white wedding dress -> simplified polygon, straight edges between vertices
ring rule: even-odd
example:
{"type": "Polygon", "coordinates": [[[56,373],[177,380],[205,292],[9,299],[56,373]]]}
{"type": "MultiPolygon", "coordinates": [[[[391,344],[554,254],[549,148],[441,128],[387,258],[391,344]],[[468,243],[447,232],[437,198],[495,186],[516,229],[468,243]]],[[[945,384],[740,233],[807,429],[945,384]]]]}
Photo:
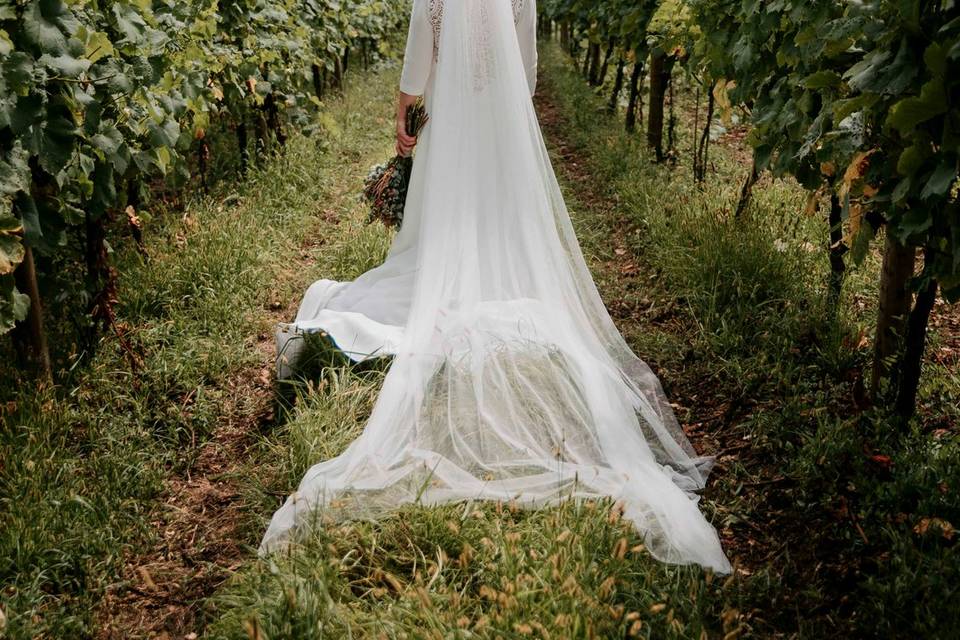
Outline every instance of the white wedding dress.
{"type": "Polygon", "coordinates": [[[644,537],[652,556],[669,563],[696,563],[725,574],[731,570],[715,530],[698,509],[697,489],[703,488],[712,458],[697,457],[679,426],[654,373],[630,349],[608,315],[583,258],[541,135],[531,98],[536,82],[536,0],[414,0],[401,84],[404,93],[423,96],[431,119],[419,137],[403,223],[383,264],[351,282],[318,281],[308,289],[294,323],[279,327],[278,344],[281,378],[295,365],[304,332],[323,332],[356,362],[385,354],[394,357],[364,432],[339,456],[312,466],[297,489],[274,515],[260,547],[263,555],[288,544],[297,530],[322,525],[323,519],[379,518],[407,503],[430,505],[474,499],[514,501],[531,509],[564,499],[609,497],[623,502],[624,514],[644,537]]]}

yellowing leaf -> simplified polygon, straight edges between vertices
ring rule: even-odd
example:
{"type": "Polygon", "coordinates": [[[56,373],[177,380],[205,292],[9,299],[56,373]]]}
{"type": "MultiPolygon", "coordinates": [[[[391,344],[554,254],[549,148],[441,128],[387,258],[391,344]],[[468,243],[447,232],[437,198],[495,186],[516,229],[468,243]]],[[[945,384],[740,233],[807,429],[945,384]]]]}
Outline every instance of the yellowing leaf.
{"type": "Polygon", "coordinates": [[[845,171],[843,179],[845,184],[849,184],[865,175],[869,167],[868,157],[876,151],[876,149],[857,153],[845,171]]]}
{"type": "Polygon", "coordinates": [[[12,51],[14,47],[13,43],[10,39],[8,33],[4,30],[0,29],[0,55],[5,56],[9,54],[12,51]]]}
{"type": "Polygon", "coordinates": [[[845,171],[838,192],[838,196],[842,200],[848,196],[854,183],[864,177],[870,166],[869,157],[878,150],[876,148],[871,150],[859,152],[855,155],[845,171]]]}
{"type": "Polygon", "coordinates": [[[817,189],[809,193],[804,209],[804,215],[811,216],[815,214],[819,207],[819,202],[821,195],[821,190],[817,189]]]}
{"type": "Polygon", "coordinates": [[[105,57],[114,55],[114,49],[108,35],[103,32],[93,32],[88,35],[85,44],[85,58],[92,63],[94,63],[105,57]]]}
{"type": "Polygon", "coordinates": [[[863,207],[859,202],[851,203],[849,210],[849,215],[848,230],[843,241],[848,247],[852,245],[854,240],[860,231],[862,223],[863,213],[863,207]]]}
{"type": "Polygon", "coordinates": [[[159,147],[155,150],[157,165],[162,173],[166,174],[171,159],[170,150],[166,147],[159,147]]]}
{"type": "Polygon", "coordinates": [[[721,116],[721,119],[725,127],[729,128],[733,126],[732,117],[732,106],[729,97],[729,91],[735,84],[731,81],[720,80],[712,90],[716,106],[721,116]]]}
{"type": "Polygon", "coordinates": [[[13,236],[7,235],[0,235],[0,275],[6,275],[12,273],[23,260],[25,251],[23,246],[19,239],[13,236]]]}
{"type": "Polygon", "coordinates": [[[925,535],[932,529],[939,530],[943,538],[949,541],[953,539],[956,533],[952,524],[943,518],[922,518],[918,524],[914,528],[914,532],[919,535],[925,535]]]}

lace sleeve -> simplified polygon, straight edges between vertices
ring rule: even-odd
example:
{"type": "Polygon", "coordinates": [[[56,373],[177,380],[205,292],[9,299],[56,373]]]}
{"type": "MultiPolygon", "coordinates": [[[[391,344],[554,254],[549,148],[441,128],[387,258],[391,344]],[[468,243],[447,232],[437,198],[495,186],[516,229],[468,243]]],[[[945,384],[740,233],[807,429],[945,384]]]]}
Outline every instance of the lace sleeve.
{"type": "Polygon", "coordinates": [[[434,36],[427,5],[428,0],[414,0],[406,45],[400,84],[400,91],[412,95],[423,95],[430,75],[434,58],[434,36]]]}
{"type": "Polygon", "coordinates": [[[526,75],[531,95],[536,92],[538,56],[537,49],[537,12],[535,0],[512,0],[517,24],[517,33],[526,75]]]}

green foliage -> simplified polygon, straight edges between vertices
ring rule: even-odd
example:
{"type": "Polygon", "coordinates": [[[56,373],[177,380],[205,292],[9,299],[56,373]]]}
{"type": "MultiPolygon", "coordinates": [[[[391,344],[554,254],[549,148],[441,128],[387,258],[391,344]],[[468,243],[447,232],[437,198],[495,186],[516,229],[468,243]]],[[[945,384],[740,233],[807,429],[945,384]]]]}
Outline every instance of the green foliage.
{"type": "Polygon", "coordinates": [[[683,57],[691,47],[696,33],[691,24],[688,5],[684,0],[660,0],[650,20],[648,39],[648,44],[652,49],[656,48],[668,54],[676,52],[683,57]]]}
{"type": "Polygon", "coordinates": [[[390,55],[393,36],[401,32],[407,15],[407,0],[313,0],[304,3],[255,0],[197,0],[189,2],[110,0],[79,3],[1,0],[0,5],[0,334],[8,330],[26,314],[26,299],[14,286],[13,272],[23,258],[23,242],[47,257],[62,252],[72,231],[126,207],[128,197],[154,177],[182,183],[190,176],[186,156],[215,116],[243,124],[251,111],[270,103],[271,116],[302,123],[310,103],[318,103],[311,68],[343,69],[350,46],[362,46],[368,56],[390,55]]]}
{"type": "Polygon", "coordinates": [[[859,128],[845,127],[826,137],[835,101],[842,98],[840,76],[853,59],[852,47],[862,30],[864,21],[855,6],[824,0],[795,6],[790,3],[774,3],[757,10],[732,0],[691,0],[690,4],[702,35],[695,49],[697,63],[713,82],[724,80],[733,83],[728,95],[732,102],[747,105],[751,111],[753,128],[749,138],[755,148],[760,170],[770,166],[776,175],[793,175],[808,188],[815,189],[840,166],[846,167],[858,147],[859,128]],[[834,169],[826,168],[827,177],[822,174],[823,163],[834,169]]]}
{"type": "Polygon", "coordinates": [[[703,36],[697,46],[698,59],[711,77],[734,82],[730,99],[749,106],[754,127],[750,137],[761,168],[768,165],[779,175],[791,174],[811,189],[827,182],[843,199],[844,217],[850,220],[851,232],[871,234],[882,223],[900,242],[925,249],[924,278],[938,279],[947,298],[960,298],[960,217],[956,186],[960,160],[960,81],[955,70],[960,57],[960,11],[954,2],[913,3],[912,8],[889,0],[853,4],[831,0],[759,3],[736,0],[688,0],[703,36]],[[859,225],[861,208],[873,224],[859,225]]]}
{"type": "Polygon", "coordinates": [[[861,103],[865,149],[870,149],[869,164],[862,181],[853,187],[868,200],[869,205],[882,212],[889,230],[903,243],[924,248],[926,252],[924,277],[938,279],[946,298],[960,300],[960,207],[957,200],[957,179],[960,168],[960,60],[960,10],[952,3],[923,3],[908,14],[899,3],[882,2],[874,18],[878,23],[871,25],[869,47],[860,60],[843,74],[855,100],[861,103]]]}
{"type": "Polygon", "coordinates": [[[612,40],[624,52],[640,52],[647,50],[647,29],[657,7],[657,0],[643,0],[639,2],[628,0],[610,0],[603,2],[597,2],[593,0],[547,0],[539,3],[538,8],[542,15],[552,20],[570,23],[573,27],[577,38],[584,38],[593,43],[605,43],[612,40]]]}

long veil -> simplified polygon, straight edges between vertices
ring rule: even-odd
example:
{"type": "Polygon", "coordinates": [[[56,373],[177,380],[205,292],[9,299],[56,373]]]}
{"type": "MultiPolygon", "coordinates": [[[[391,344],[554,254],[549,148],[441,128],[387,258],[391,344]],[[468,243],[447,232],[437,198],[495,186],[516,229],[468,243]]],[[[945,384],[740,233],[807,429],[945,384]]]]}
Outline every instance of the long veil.
{"type": "Polygon", "coordinates": [[[409,314],[379,396],[364,431],[341,455],[311,467],[297,490],[275,514],[260,546],[263,554],[285,545],[295,530],[315,521],[318,510],[335,519],[381,516],[405,503],[437,504],[471,499],[514,500],[522,506],[536,507],[567,498],[611,497],[624,503],[624,515],[643,534],[652,556],[669,563],[697,563],[721,572],[731,571],[715,530],[701,514],[693,491],[703,487],[712,459],[698,458],[679,426],[654,373],[629,348],[606,311],[581,252],[540,132],[523,67],[510,0],[446,0],[427,129],[419,142],[407,216],[418,216],[416,261],[409,314]]]}

